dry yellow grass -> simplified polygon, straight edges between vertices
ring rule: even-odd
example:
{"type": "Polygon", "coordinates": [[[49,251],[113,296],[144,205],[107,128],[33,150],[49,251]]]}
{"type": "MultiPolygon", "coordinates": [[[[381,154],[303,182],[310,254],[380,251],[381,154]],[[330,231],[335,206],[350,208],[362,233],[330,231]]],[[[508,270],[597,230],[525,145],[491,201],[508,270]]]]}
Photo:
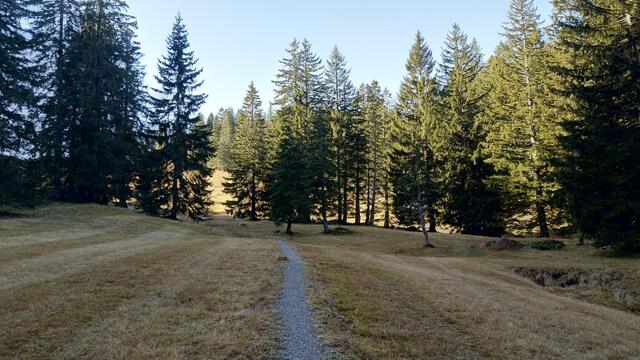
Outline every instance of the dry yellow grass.
{"type": "Polygon", "coordinates": [[[179,358],[243,358],[247,359],[272,358],[277,355],[277,325],[274,305],[280,290],[282,264],[278,262],[279,252],[272,241],[255,237],[247,231],[242,238],[234,236],[234,228],[241,226],[228,219],[214,220],[210,226],[178,223],[136,215],[129,211],[95,206],[58,205],[26,213],[26,218],[0,219],[0,358],[172,359],[179,358]]]}
{"type": "MultiPolygon", "coordinates": [[[[278,317],[273,307],[281,289],[283,263],[273,240],[284,235],[275,233],[273,224],[265,222],[252,223],[220,216],[201,224],[179,223],[137,215],[131,211],[87,205],[56,205],[25,213],[21,218],[0,218],[0,358],[172,359],[176,358],[253,359],[278,357],[278,317]]],[[[311,301],[325,341],[335,347],[340,357],[373,359],[478,358],[513,359],[640,359],[640,310],[600,289],[582,293],[571,289],[545,289],[511,271],[515,267],[546,268],[574,268],[597,271],[606,269],[623,272],[627,299],[640,296],[640,266],[637,259],[606,257],[587,247],[568,246],[567,250],[544,253],[532,250],[491,252],[482,245],[489,239],[469,236],[437,234],[432,237],[436,248],[426,251],[421,247],[420,234],[362,227],[347,227],[347,234],[325,236],[318,225],[295,226],[296,235],[289,239],[306,260],[311,301]]]]}
{"type": "MultiPolygon", "coordinates": [[[[640,359],[640,317],[633,313],[580,300],[571,292],[545,289],[511,271],[514,266],[544,267],[548,266],[593,269],[615,269],[625,272],[632,282],[626,284],[640,290],[640,266],[637,259],[620,259],[604,257],[589,248],[578,248],[573,244],[565,251],[546,253],[529,250],[495,253],[482,247],[486,239],[468,236],[436,234],[433,238],[436,249],[425,250],[420,248],[420,234],[355,227],[348,228],[353,234],[336,236],[322,236],[317,226],[297,227],[300,232],[294,240],[310,265],[314,305],[328,341],[335,346],[348,358],[407,358],[422,359],[426,358],[567,359],[640,359]]],[[[589,299],[609,305],[616,305],[602,299],[589,299]]]]}
{"type": "Polygon", "coordinates": [[[226,180],[225,178],[230,175],[226,172],[222,171],[215,171],[209,181],[212,190],[211,197],[214,203],[210,210],[214,214],[226,214],[226,209],[224,205],[225,201],[231,200],[231,195],[224,193],[224,189],[223,184],[226,180]]]}

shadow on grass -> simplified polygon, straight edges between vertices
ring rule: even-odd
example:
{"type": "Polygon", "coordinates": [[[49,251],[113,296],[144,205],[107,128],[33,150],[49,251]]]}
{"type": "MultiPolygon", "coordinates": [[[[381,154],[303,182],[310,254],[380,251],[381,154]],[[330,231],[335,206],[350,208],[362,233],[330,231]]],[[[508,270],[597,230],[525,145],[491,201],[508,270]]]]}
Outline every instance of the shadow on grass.
{"type": "Polygon", "coordinates": [[[0,219],[8,219],[25,218],[30,217],[26,214],[22,213],[13,211],[13,210],[4,209],[0,209],[0,219]]]}

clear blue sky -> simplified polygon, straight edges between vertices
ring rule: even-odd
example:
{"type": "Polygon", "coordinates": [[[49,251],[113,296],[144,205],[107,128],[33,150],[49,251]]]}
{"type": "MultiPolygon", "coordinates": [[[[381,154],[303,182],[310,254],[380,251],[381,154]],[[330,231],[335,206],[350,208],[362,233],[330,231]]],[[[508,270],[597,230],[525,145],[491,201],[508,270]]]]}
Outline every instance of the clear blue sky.
{"type": "MultiPolygon", "coordinates": [[[[459,23],[465,32],[478,39],[485,55],[490,55],[500,41],[501,24],[505,21],[509,0],[326,0],[322,1],[284,0],[129,0],[132,15],[137,17],[148,82],[152,86],[158,57],[165,53],[165,41],[177,12],[181,13],[189,30],[192,47],[200,61],[205,82],[203,89],[209,96],[208,103],[201,109],[204,114],[215,112],[221,107],[239,108],[250,80],[254,81],[266,107],[273,97],[272,83],[286,48],[293,37],[310,39],[318,56],[325,59],[336,44],[346,57],[352,70],[352,80],[356,85],[376,79],[395,94],[404,74],[404,64],[416,31],[420,30],[425,36],[437,59],[446,34],[454,22],[459,23]]],[[[548,0],[535,0],[543,19],[548,22],[551,6],[548,0]]]]}

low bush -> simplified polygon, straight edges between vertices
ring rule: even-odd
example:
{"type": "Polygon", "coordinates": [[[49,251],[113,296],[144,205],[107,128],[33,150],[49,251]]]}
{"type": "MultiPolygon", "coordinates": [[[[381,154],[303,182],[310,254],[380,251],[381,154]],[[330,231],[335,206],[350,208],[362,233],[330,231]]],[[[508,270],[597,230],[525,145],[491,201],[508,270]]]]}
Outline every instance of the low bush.
{"type": "Polygon", "coordinates": [[[531,244],[530,246],[532,249],[545,251],[554,250],[558,250],[563,249],[566,245],[564,242],[556,240],[544,240],[540,241],[537,241],[531,244]]]}

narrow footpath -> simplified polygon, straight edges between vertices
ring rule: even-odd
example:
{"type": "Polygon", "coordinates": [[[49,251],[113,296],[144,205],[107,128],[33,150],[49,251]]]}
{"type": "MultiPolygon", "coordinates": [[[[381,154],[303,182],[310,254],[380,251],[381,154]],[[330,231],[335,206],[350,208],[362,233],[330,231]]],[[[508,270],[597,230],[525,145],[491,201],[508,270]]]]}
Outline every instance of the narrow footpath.
{"type": "Polygon", "coordinates": [[[278,241],[277,243],[281,251],[288,259],[288,263],[284,277],[284,292],[278,302],[277,306],[282,318],[284,325],[283,342],[281,348],[281,358],[287,360],[316,360],[324,358],[324,349],[317,337],[314,331],[309,308],[307,304],[307,298],[305,290],[303,273],[304,263],[292,247],[283,241],[278,241]]]}

